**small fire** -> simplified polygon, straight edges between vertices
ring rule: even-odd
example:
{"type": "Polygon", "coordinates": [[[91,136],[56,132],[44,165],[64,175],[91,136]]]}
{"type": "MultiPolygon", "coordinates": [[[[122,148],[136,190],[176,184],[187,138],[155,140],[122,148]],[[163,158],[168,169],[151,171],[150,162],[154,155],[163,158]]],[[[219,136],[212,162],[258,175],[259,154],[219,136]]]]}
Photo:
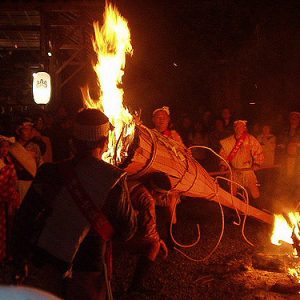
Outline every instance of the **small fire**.
{"type": "Polygon", "coordinates": [[[129,145],[130,140],[133,136],[135,125],[132,115],[129,112],[123,105],[123,89],[120,87],[124,73],[126,54],[132,54],[133,51],[131,43],[130,32],[126,20],[120,14],[116,7],[111,4],[106,4],[103,16],[104,22],[101,28],[98,21],[93,23],[94,31],[94,37],[92,41],[94,50],[97,55],[97,62],[94,68],[99,86],[100,90],[100,98],[96,101],[91,98],[88,87],[81,89],[85,105],[90,108],[96,108],[102,111],[106,114],[114,128],[109,134],[108,151],[103,156],[104,160],[110,163],[116,164],[121,161],[126,154],[126,145],[129,145]]]}
{"type": "Polygon", "coordinates": [[[275,245],[281,245],[281,242],[285,242],[294,245],[296,249],[298,246],[297,244],[296,246],[294,242],[297,238],[300,242],[299,229],[300,220],[300,216],[299,212],[292,212],[288,213],[288,222],[286,219],[283,215],[279,215],[275,214],[274,226],[271,238],[271,242],[275,245]]]}
{"type": "Polygon", "coordinates": [[[271,242],[275,245],[279,245],[283,244],[281,242],[283,241],[289,244],[293,244],[292,236],[293,230],[293,229],[288,223],[286,219],[283,215],[279,215],[275,214],[274,225],[274,226],[271,238],[271,242]]]}
{"type": "MultiPolygon", "coordinates": [[[[271,242],[276,245],[280,245],[284,242],[293,245],[293,254],[295,257],[299,257],[300,243],[299,227],[300,221],[300,216],[299,212],[291,212],[287,214],[288,220],[282,215],[275,215],[273,233],[272,231],[271,242]]],[[[295,266],[295,268],[288,268],[288,272],[291,277],[296,279],[300,284],[300,266],[295,266]]]]}

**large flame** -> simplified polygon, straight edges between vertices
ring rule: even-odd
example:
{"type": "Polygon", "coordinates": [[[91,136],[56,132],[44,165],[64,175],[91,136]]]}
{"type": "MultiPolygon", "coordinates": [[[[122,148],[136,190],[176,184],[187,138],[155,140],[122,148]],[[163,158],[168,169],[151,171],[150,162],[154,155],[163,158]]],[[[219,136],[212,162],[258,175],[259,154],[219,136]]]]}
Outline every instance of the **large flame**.
{"type": "Polygon", "coordinates": [[[105,113],[114,127],[114,130],[110,131],[109,136],[108,151],[104,154],[103,159],[108,162],[116,164],[122,160],[122,156],[126,155],[126,145],[123,143],[129,144],[128,137],[133,137],[134,127],[133,117],[123,105],[123,90],[120,86],[122,82],[126,58],[126,54],[132,54],[133,50],[131,45],[130,32],[126,20],[120,14],[116,7],[111,4],[106,4],[103,16],[104,22],[100,28],[99,22],[93,22],[94,32],[94,37],[92,41],[94,50],[97,55],[97,62],[94,66],[100,90],[100,97],[96,102],[91,98],[87,87],[82,90],[82,94],[87,107],[99,109],[105,113]]]}

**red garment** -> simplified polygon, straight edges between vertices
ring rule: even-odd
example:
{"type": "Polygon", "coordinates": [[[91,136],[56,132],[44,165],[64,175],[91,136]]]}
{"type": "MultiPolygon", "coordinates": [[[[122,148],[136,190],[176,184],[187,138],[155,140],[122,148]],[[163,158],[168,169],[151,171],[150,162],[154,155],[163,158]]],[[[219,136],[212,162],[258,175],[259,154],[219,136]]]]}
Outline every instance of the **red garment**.
{"type": "Polygon", "coordinates": [[[14,165],[9,158],[5,158],[5,162],[3,159],[3,167],[0,168],[0,263],[4,260],[7,254],[7,247],[8,222],[12,217],[15,211],[19,204],[19,195],[17,189],[17,178],[15,169],[14,165]]]}

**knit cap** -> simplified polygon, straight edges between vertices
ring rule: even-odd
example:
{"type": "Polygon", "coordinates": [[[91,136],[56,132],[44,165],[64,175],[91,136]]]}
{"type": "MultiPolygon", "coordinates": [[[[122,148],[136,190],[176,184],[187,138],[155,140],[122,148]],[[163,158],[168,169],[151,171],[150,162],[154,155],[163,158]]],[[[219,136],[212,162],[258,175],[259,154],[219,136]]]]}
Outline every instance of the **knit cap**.
{"type": "Polygon", "coordinates": [[[83,109],[76,116],[74,125],[73,130],[73,137],[80,141],[89,142],[96,142],[103,137],[107,137],[110,129],[111,129],[111,125],[106,115],[99,110],[95,109],[83,109]]]}

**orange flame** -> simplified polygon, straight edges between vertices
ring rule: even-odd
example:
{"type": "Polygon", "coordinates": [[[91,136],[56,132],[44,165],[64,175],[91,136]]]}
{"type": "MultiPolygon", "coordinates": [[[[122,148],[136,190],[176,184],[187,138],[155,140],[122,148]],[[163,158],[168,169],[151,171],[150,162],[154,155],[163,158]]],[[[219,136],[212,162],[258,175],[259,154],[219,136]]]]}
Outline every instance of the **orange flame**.
{"type": "Polygon", "coordinates": [[[281,242],[283,241],[290,244],[294,244],[293,243],[292,237],[293,229],[288,223],[284,216],[275,214],[274,217],[275,217],[274,222],[273,233],[272,231],[271,242],[275,245],[279,245],[283,244],[281,242]]]}
{"type": "MultiPolygon", "coordinates": [[[[276,245],[281,245],[281,242],[285,242],[289,244],[294,244],[294,239],[291,237],[294,236],[300,243],[299,228],[300,220],[300,216],[299,212],[289,212],[288,215],[288,220],[282,215],[275,215],[274,224],[273,230],[271,238],[271,242],[276,245]]],[[[288,268],[288,272],[291,277],[296,279],[300,284],[300,266],[296,266],[295,268],[288,268]]],[[[292,254],[297,257],[299,255],[295,247],[292,254]]]]}
{"type": "Polygon", "coordinates": [[[101,28],[98,21],[93,23],[94,31],[94,37],[92,41],[94,50],[97,55],[97,62],[94,66],[100,90],[100,98],[95,102],[90,96],[88,88],[82,89],[83,98],[86,106],[90,108],[95,108],[99,109],[105,113],[114,127],[114,130],[109,133],[108,151],[103,155],[103,159],[108,162],[116,164],[121,161],[123,156],[126,155],[126,147],[125,142],[128,138],[133,136],[135,126],[132,115],[129,112],[123,105],[123,89],[120,87],[124,73],[123,69],[125,68],[126,54],[132,54],[133,51],[131,43],[130,32],[126,20],[120,14],[116,7],[111,4],[106,4],[103,16],[104,22],[101,28]]]}
{"type": "Polygon", "coordinates": [[[300,221],[300,216],[299,212],[290,212],[289,214],[288,212],[289,223],[283,215],[279,215],[275,214],[275,217],[273,230],[271,238],[271,242],[276,245],[281,245],[281,241],[285,242],[289,244],[294,244],[292,237],[293,233],[300,241],[299,230],[299,229],[298,225],[300,221]]]}

